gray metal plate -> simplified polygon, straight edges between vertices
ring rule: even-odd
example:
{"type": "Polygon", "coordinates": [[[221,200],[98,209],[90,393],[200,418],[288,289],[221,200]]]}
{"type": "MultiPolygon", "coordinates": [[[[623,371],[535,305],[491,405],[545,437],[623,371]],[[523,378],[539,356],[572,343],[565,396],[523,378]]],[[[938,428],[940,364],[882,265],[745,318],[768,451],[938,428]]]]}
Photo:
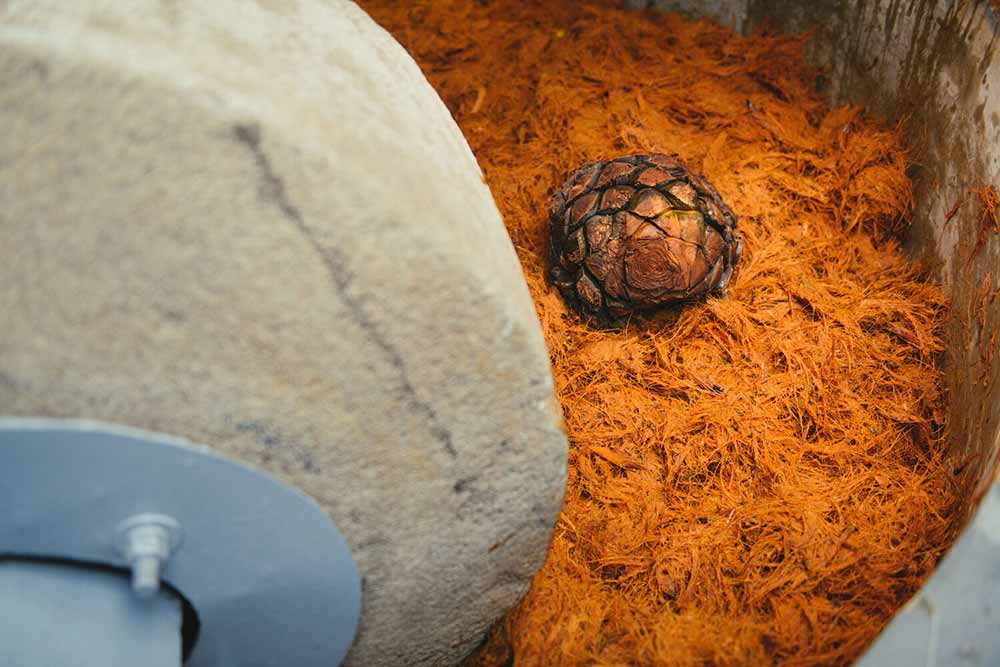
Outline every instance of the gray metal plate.
{"type": "Polygon", "coordinates": [[[65,564],[0,559],[0,665],[7,667],[41,667],[62,665],[76,667],[113,667],[117,666],[176,667],[181,664],[181,602],[169,592],[163,590],[153,598],[140,600],[133,594],[127,575],[65,564]]]}
{"type": "Polygon", "coordinates": [[[162,577],[192,604],[201,622],[200,636],[186,664],[191,667],[328,666],[338,664],[345,656],[356,631],[361,601],[360,580],[346,541],[320,507],[308,497],[270,477],[177,438],[105,424],[74,421],[0,418],[0,555],[54,557],[126,567],[114,544],[116,526],[125,518],[140,513],[166,513],[182,523],[184,542],[166,565],[162,577]]]}

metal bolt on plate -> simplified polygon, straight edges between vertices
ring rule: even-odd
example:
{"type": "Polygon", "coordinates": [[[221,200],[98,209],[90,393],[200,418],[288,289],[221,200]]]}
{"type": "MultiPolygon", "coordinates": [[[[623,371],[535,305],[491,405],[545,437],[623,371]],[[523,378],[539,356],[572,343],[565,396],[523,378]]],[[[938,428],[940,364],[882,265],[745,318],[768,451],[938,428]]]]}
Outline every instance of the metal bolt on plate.
{"type": "Polygon", "coordinates": [[[145,513],[133,516],[123,521],[117,528],[115,546],[132,568],[132,589],[139,598],[152,598],[160,589],[160,574],[163,567],[180,544],[181,538],[180,524],[170,516],[159,514],[145,513]]]}

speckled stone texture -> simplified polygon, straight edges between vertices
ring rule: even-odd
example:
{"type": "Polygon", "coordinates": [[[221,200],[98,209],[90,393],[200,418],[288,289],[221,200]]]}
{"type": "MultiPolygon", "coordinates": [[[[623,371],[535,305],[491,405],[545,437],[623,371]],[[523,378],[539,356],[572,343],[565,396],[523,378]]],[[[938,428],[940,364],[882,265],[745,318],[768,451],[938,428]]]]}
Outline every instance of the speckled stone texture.
{"type": "Polygon", "coordinates": [[[452,665],[476,645],[488,625],[521,596],[544,557],[563,494],[566,449],[542,336],[513,250],[473,156],[446,109],[403,50],[352,3],[340,0],[87,1],[13,0],[0,5],[0,413],[104,420],[183,436],[277,475],[318,499],[348,537],[365,582],[363,624],[347,665],[452,665]]]}

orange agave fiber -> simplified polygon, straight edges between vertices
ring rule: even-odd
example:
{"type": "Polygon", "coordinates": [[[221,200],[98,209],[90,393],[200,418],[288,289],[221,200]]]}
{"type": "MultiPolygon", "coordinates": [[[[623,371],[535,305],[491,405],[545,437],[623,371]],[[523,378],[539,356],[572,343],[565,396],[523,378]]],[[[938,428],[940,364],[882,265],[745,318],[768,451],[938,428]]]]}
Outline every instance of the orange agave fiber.
{"type": "Polygon", "coordinates": [[[897,241],[913,206],[901,131],[868,118],[856,107],[828,108],[819,89],[820,73],[804,62],[805,37],[758,33],[744,37],[706,21],[689,21],[675,14],[627,12],[606,2],[497,0],[364,0],[363,6],[408,48],[448,105],[478,157],[521,261],[546,337],[570,443],[568,487],[547,560],[523,602],[505,617],[468,665],[848,665],[927,576],[955,535],[963,506],[963,482],[945,451],[942,376],[938,366],[947,307],[941,292],[903,255],[897,241]],[[647,152],[678,153],[691,169],[705,173],[737,215],[747,245],[729,294],[633,320],[624,331],[596,331],[577,320],[546,281],[547,197],[582,162],[647,152]]]}

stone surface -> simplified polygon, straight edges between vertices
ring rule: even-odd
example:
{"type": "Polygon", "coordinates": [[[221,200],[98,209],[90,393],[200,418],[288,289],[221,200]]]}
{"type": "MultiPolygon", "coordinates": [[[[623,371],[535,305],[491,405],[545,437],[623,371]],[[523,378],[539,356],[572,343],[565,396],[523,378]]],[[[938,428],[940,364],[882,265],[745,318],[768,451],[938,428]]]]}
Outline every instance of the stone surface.
{"type": "Polygon", "coordinates": [[[470,150],[441,102],[404,51],[353,4],[344,0],[168,0],[121,3],[11,0],[0,5],[0,353],[0,414],[89,418],[183,436],[277,475],[318,499],[348,538],[364,577],[364,613],[348,665],[453,665],[480,641],[487,626],[520,597],[543,560],[562,497],[566,450],[541,333],[511,245],[470,150]]]}

